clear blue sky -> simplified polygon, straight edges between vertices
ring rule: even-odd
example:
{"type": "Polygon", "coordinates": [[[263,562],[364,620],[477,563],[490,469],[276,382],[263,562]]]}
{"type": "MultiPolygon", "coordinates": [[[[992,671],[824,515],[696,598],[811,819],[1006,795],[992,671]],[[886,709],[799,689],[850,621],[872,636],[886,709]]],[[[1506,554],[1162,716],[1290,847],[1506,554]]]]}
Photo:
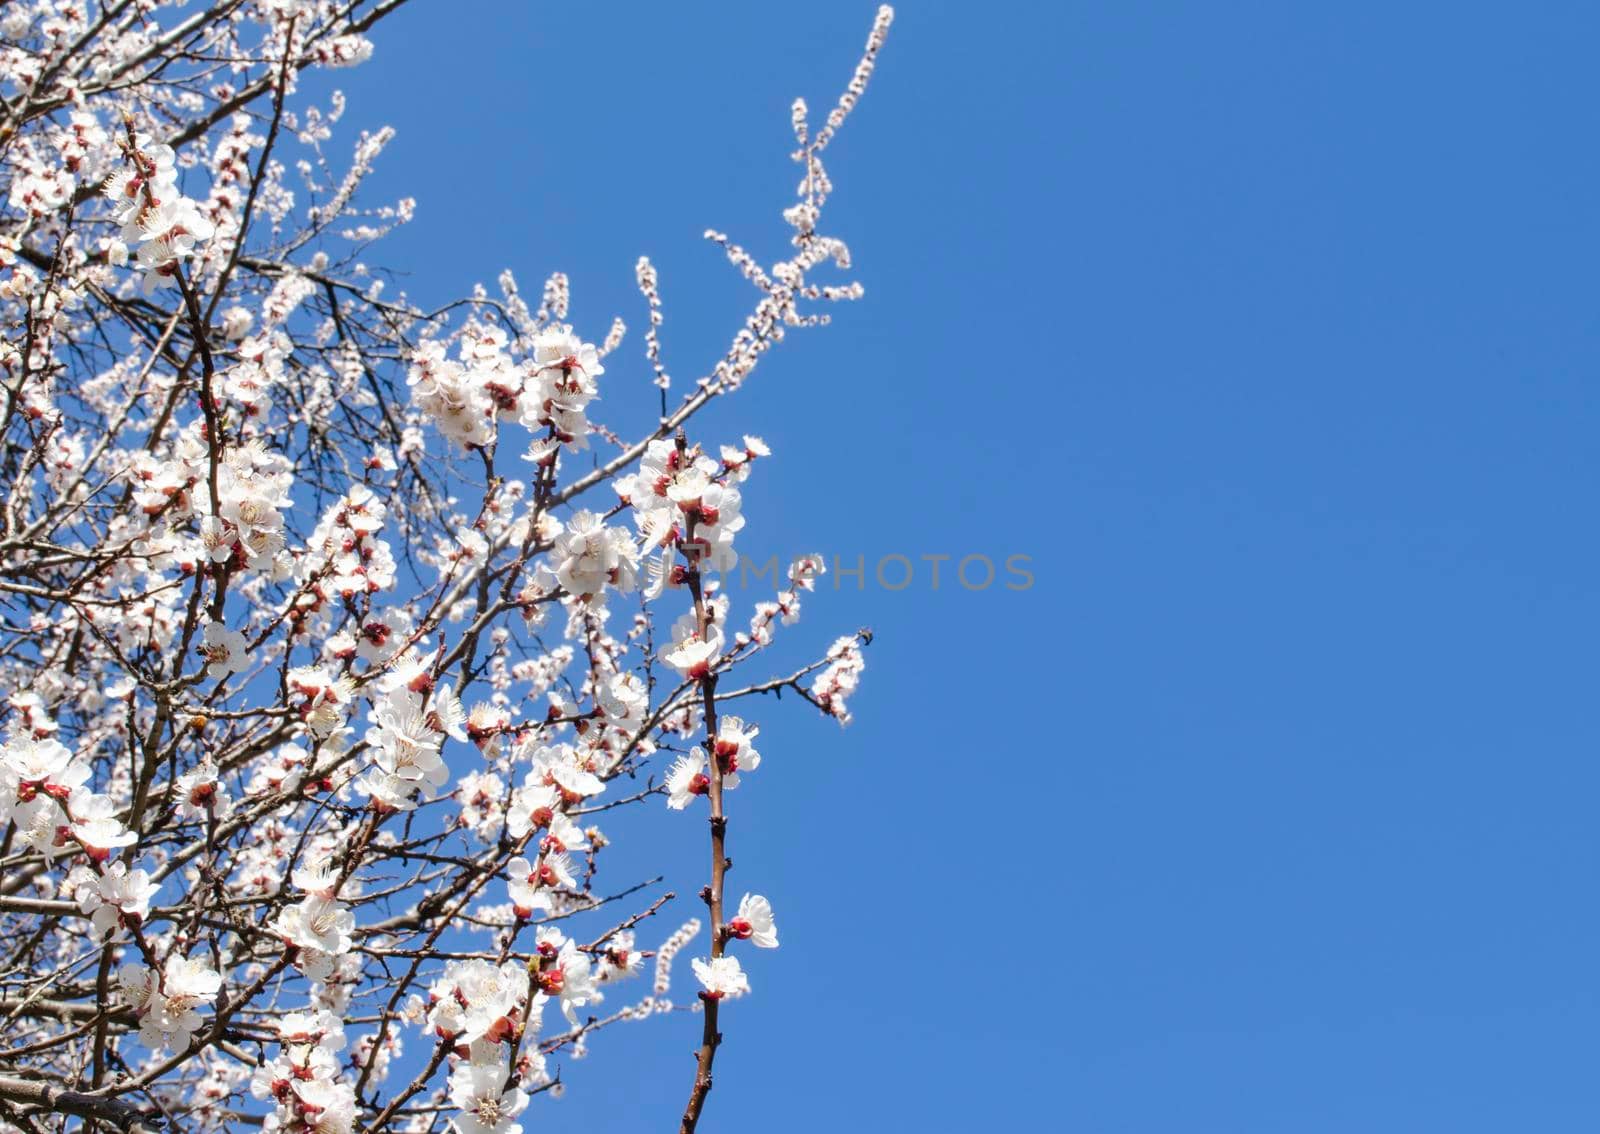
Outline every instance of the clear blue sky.
{"type": "MultiPolygon", "coordinates": [[[[759,888],[775,901],[785,947],[750,959],[756,995],[729,1008],[708,1131],[1485,1132],[1600,1130],[1595,703],[1600,449],[1600,101],[1594,8],[1574,4],[940,4],[908,0],[869,96],[834,150],[830,230],[851,242],[868,295],[827,330],[794,339],[700,429],[713,442],[760,432],[777,451],[749,486],[749,551],[1032,556],[1031,590],[930,588],[925,566],[904,592],[823,588],[794,641],[811,649],[862,623],[878,631],[854,727],[842,732],[786,703],[760,707],[767,764],[731,801],[732,889],[759,888]]],[[[775,259],[794,168],[786,161],[788,100],[827,104],[849,72],[872,14],[871,3],[630,5],[419,3],[380,30],[374,62],[338,77],[353,99],[347,125],[392,122],[400,132],[373,187],[419,198],[418,221],[374,258],[409,267],[414,295],[441,300],[511,265],[531,290],[551,268],[572,274],[578,323],[598,339],[616,312],[642,330],[631,265],[648,252],[662,271],[670,365],[687,378],[719,352],[747,294],[699,233],[713,225],[775,259]]],[[[663,1130],[685,1099],[698,1025],[682,1017],[600,1035],[563,1101],[536,1103],[530,1129],[663,1130]]],[[[702,825],[658,817],[616,834],[667,841],[680,894],[703,882],[702,825]]],[[[604,409],[650,408],[638,337],[607,372],[604,409]]]]}

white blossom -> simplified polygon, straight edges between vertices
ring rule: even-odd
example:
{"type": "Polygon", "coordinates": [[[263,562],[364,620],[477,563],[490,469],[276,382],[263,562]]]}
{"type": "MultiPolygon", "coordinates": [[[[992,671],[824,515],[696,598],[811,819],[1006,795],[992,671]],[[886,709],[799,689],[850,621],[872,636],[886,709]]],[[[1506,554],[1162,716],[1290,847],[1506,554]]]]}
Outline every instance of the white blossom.
{"type": "Polygon", "coordinates": [[[736,957],[724,955],[707,961],[696,958],[691,961],[692,969],[703,988],[702,995],[707,999],[715,1000],[743,995],[750,991],[748,980],[736,957]]]}

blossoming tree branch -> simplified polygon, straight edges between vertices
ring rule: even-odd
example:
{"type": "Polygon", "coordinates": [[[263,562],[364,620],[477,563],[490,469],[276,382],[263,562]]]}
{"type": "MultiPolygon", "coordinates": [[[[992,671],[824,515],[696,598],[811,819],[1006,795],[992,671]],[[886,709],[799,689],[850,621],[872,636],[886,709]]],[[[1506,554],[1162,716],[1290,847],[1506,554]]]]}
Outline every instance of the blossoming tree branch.
{"type": "Polygon", "coordinates": [[[562,274],[529,296],[511,274],[435,310],[393,293],[372,258],[387,230],[412,220],[413,202],[371,203],[362,189],[391,132],[339,139],[343,96],[316,103],[297,93],[307,72],[363,63],[375,27],[405,0],[225,0],[204,7],[160,0],[25,0],[0,11],[0,468],[0,1126],[11,1131],[262,1128],[335,1134],[398,1130],[517,1134],[567,1065],[613,1026],[650,1019],[664,1042],[695,1050],[681,1130],[697,1127],[735,1000],[751,992],[740,953],[780,943],[759,879],[728,889],[737,812],[729,799],[783,749],[751,721],[781,691],[845,723],[868,634],[839,637],[798,670],[766,664],[767,648],[797,620],[822,560],[798,560],[768,598],[742,610],[718,585],[745,523],[739,487],[773,456],[757,437],[698,437],[696,413],[748,382],[768,349],[862,289],[826,277],[851,265],[846,245],[818,228],[832,188],[823,155],[867,86],[892,16],[881,8],[849,86],[820,123],[797,100],[792,118],[799,195],[784,212],[791,250],[769,266],[721,233],[708,233],[754,293],[716,366],[684,388],[661,351],[662,287],[652,264],[637,263],[644,346],[624,362],[625,324],[577,319],[562,274]],[[706,874],[679,900],[651,878],[607,878],[605,850],[647,806],[682,814],[676,837],[707,846],[706,874]],[[654,427],[630,439],[601,411],[646,400],[654,427]],[[697,995],[673,999],[674,957],[688,949],[697,995]]]}

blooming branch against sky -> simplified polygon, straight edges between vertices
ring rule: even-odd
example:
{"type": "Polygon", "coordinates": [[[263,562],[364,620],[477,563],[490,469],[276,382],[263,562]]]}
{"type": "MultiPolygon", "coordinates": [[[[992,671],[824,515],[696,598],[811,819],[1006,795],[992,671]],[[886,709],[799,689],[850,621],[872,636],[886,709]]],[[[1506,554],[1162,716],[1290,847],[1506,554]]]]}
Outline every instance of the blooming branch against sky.
{"type": "Polygon", "coordinates": [[[0,1126],[39,1130],[143,1123],[163,1107],[184,1126],[305,1113],[322,1129],[561,1127],[622,1134],[679,1122],[698,1076],[708,993],[724,1033],[699,1128],[1321,1133],[1596,1129],[1592,1076],[1596,751],[1591,651],[1600,622],[1595,302],[1600,190],[1592,4],[902,3],[865,100],[822,154],[834,187],[815,232],[847,240],[855,268],[816,267],[820,287],[864,287],[823,332],[790,333],[740,386],[684,421],[688,463],[668,470],[677,430],[652,435],[723,361],[796,235],[795,95],[814,139],[859,60],[874,3],[528,4],[470,0],[293,5],[10,2],[0,6],[0,413],[0,722],[16,796],[0,852],[0,1126]],[[721,925],[706,910],[714,761],[728,818],[721,925]],[[663,501],[613,490],[647,468],[684,481],[663,501]],[[732,673],[710,663],[744,632],[752,657],[732,673]],[[447,432],[494,438],[493,470],[447,432]],[[704,721],[702,664],[717,677],[715,733],[704,721]],[[964,978],[1005,965],[1004,992],[964,978]]]}
{"type": "Polygon", "coordinates": [[[788,115],[800,185],[782,215],[789,253],[766,264],[723,233],[706,233],[748,291],[718,356],[697,378],[675,384],[662,342],[664,276],[639,259],[636,304],[649,330],[625,362],[626,318],[579,323],[567,275],[551,273],[534,303],[508,266],[466,294],[431,306],[387,285],[382,238],[417,215],[412,199],[375,200],[369,181],[394,132],[343,130],[347,99],[316,76],[366,62],[399,2],[39,3],[9,8],[0,27],[0,374],[6,393],[0,443],[7,492],[0,518],[0,1011],[0,1125],[32,1132],[77,1120],[120,1128],[414,1131],[515,1134],[568,1085],[561,1068],[622,1023],[702,1037],[681,1128],[693,1131],[709,1098],[725,1000],[753,991],[737,953],[778,946],[773,903],[753,891],[725,907],[730,792],[763,764],[749,713],[787,690],[805,711],[847,724],[870,632],[821,639],[794,668],[777,659],[824,564],[806,555],[772,578],[770,599],[724,592],[749,515],[741,491],[776,456],[754,433],[694,441],[702,410],[745,385],[774,346],[862,294],[846,243],[819,227],[834,185],[822,157],[865,91],[893,14],[881,8],[843,93],[813,124],[803,100],[788,115]],[[709,830],[711,857],[689,906],[662,885],[671,845],[709,830]],[[629,876],[608,881],[634,815],[692,810],[664,831],[641,821],[629,876]],[[693,946],[698,993],[673,1000],[673,956],[693,946]],[[639,430],[607,413],[632,387],[655,412],[639,430]],[[654,958],[653,988],[626,990],[654,958]]]}

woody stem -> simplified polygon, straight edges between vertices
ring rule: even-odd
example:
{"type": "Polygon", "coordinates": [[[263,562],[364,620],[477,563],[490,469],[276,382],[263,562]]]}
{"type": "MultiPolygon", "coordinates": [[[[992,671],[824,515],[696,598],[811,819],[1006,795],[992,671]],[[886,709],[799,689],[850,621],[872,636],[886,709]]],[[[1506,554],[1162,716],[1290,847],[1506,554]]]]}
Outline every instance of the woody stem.
{"type": "MultiPolygon", "coordinates": [[[[725,853],[726,821],[723,810],[723,773],[716,753],[717,721],[715,706],[716,674],[713,667],[701,679],[706,748],[709,755],[709,789],[711,848],[711,883],[702,895],[708,906],[711,925],[711,956],[713,960],[723,955],[725,943],[721,929],[723,925],[723,884],[729,863],[725,853]]],[[[712,1083],[712,1071],[717,1049],[723,1039],[718,1029],[719,999],[703,997],[703,1024],[702,1039],[696,1055],[696,1073],[693,1087],[680,1127],[680,1134],[693,1134],[712,1083]]],[[[693,598],[697,632],[702,642],[709,640],[711,617],[704,598],[699,567],[701,553],[694,539],[695,521],[690,517],[685,552],[689,559],[687,582],[693,598]]],[[[685,444],[680,430],[678,443],[681,454],[685,444]]]]}

